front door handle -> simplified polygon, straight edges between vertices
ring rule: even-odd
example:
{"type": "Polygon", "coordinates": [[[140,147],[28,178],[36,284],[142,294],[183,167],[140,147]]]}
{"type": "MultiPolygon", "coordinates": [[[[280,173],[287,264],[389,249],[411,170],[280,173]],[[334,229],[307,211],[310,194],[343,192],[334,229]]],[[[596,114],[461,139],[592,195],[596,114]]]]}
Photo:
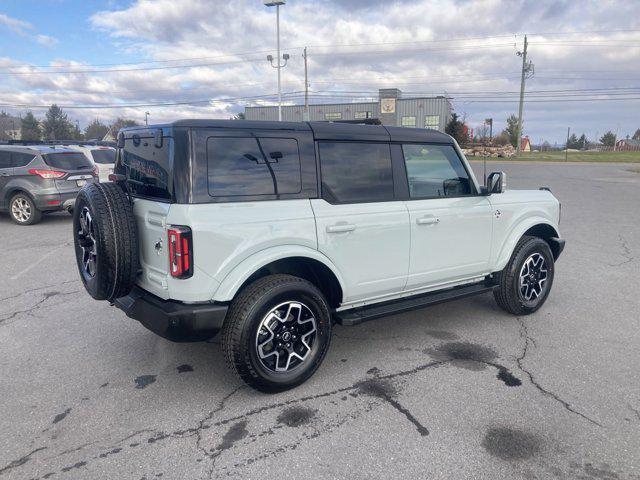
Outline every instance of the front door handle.
{"type": "Polygon", "coordinates": [[[415,222],[419,225],[429,225],[438,224],[440,220],[436,217],[430,216],[426,217],[418,218],[415,222]]]}
{"type": "Polygon", "coordinates": [[[355,230],[356,229],[356,225],[350,224],[334,224],[336,225],[331,225],[326,227],[327,234],[328,233],[337,233],[350,232],[355,230]]]}

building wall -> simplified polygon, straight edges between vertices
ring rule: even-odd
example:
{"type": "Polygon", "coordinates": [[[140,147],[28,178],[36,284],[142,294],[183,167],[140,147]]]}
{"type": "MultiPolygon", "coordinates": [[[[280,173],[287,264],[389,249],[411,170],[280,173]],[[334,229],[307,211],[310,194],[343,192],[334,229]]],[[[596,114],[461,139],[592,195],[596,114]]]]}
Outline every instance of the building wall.
{"type": "MultiPolygon", "coordinates": [[[[380,92],[380,98],[395,98],[395,112],[382,114],[380,110],[380,102],[329,104],[323,104],[309,105],[310,121],[339,120],[355,120],[357,113],[369,112],[370,118],[379,118],[383,124],[393,126],[414,126],[418,128],[434,128],[443,131],[451,116],[451,106],[449,100],[444,97],[401,98],[399,90],[396,98],[390,91],[396,89],[386,89],[380,92]],[[427,126],[427,120],[432,120],[431,124],[427,126]]],[[[247,120],[278,120],[278,111],[277,106],[260,106],[258,107],[245,107],[245,116],[247,120]]],[[[282,121],[303,121],[304,105],[287,105],[282,107],[282,121]]]]}

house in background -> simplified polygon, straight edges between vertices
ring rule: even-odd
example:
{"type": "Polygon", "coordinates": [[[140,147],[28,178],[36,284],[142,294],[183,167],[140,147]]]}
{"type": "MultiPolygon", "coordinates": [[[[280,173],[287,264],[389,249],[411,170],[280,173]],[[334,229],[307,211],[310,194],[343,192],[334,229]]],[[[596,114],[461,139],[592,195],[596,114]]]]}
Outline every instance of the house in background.
{"type": "Polygon", "coordinates": [[[616,150],[623,151],[640,151],[640,140],[635,140],[631,138],[627,138],[625,139],[621,139],[616,142],[616,150]]]}
{"type": "Polygon", "coordinates": [[[531,152],[531,144],[528,136],[524,136],[526,137],[521,138],[521,151],[524,152],[531,152]]]}

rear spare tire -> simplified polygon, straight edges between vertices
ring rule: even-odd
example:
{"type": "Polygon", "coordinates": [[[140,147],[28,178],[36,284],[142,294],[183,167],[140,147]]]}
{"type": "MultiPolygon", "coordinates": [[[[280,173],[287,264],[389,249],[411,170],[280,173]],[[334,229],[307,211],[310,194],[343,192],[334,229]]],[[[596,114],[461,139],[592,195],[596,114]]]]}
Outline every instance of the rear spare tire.
{"type": "Polygon", "coordinates": [[[74,244],[78,269],[85,288],[95,300],[111,300],[127,295],[134,285],[139,267],[137,231],[131,203],[122,188],[114,183],[91,183],[83,187],[78,194],[73,211],[74,244]]]}

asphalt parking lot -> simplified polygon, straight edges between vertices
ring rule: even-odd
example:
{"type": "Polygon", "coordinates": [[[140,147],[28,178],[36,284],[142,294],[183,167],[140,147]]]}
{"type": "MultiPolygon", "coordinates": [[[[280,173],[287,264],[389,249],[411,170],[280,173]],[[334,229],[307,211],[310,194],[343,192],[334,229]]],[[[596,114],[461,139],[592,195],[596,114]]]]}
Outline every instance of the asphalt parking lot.
{"type": "MultiPolygon", "coordinates": [[[[558,264],[553,290],[543,309],[528,318],[515,318],[499,310],[489,294],[366,323],[357,327],[336,327],[330,352],[316,375],[299,389],[268,396],[249,389],[227,370],[216,338],[208,343],[174,344],[159,338],[106,303],[92,301],[79,282],[71,245],[71,218],[67,213],[51,215],[34,227],[19,227],[0,215],[0,386],[0,479],[89,478],[129,479],[270,478],[333,478],[640,479],[640,306],[638,280],[640,269],[640,175],[629,165],[617,165],[489,162],[488,170],[506,170],[510,189],[549,186],[563,203],[562,233],[568,244],[558,264]]],[[[478,174],[483,164],[473,163],[478,174]]]]}

